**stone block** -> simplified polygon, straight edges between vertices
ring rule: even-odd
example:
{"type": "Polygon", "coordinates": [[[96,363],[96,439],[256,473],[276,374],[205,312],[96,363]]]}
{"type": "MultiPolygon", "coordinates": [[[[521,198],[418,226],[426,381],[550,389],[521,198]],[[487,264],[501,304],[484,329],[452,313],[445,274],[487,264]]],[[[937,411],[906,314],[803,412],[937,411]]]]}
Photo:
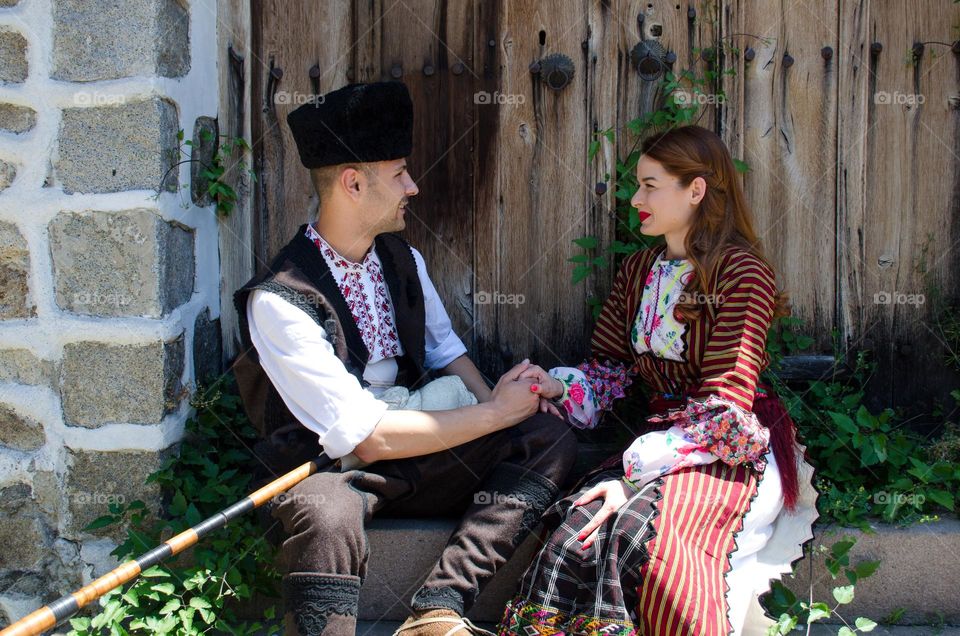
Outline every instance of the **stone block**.
{"type": "MultiPolygon", "coordinates": [[[[65,478],[65,496],[71,520],[62,536],[74,538],[83,533],[83,528],[96,519],[109,513],[110,503],[129,504],[136,500],[144,501],[153,514],[159,510],[160,490],[158,485],[145,483],[148,476],[158,470],[167,456],[167,451],[103,451],[71,450],[68,454],[68,471],[65,478]]],[[[118,538],[123,536],[123,529],[118,526],[111,526],[91,532],[98,535],[118,538]]]]}
{"type": "Polygon", "coordinates": [[[56,0],[53,4],[53,78],[68,81],[95,81],[137,76],[183,77],[190,69],[189,11],[180,0],[111,0],[96,2],[85,0],[56,0]]]}
{"type": "Polygon", "coordinates": [[[139,189],[163,189],[176,190],[178,181],[178,169],[167,170],[178,161],[177,150],[178,115],[176,105],[168,99],[155,98],[125,102],[114,105],[64,109],[60,133],[58,157],[55,163],[56,174],[66,193],[114,192],[139,189]]]}
{"type": "Polygon", "coordinates": [[[0,403],[0,445],[20,451],[30,451],[38,449],[45,443],[46,437],[42,425],[28,416],[22,415],[7,405],[0,403]]]}
{"type": "Polygon", "coordinates": [[[0,192],[7,189],[15,180],[17,172],[16,166],[10,163],[0,160],[0,192]]]}
{"type": "Polygon", "coordinates": [[[6,103],[0,104],[0,130],[16,134],[21,134],[29,131],[35,127],[36,123],[36,112],[32,108],[6,103]]]}
{"type": "Polygon", "coordinates": [[[35,385],[54,386],[58,373],[58,364],[54,361],[40,359],[25,349],[5,349],[0,351],[0,382],[10,382],[29,385],[35,385]]]}
{"type": "Polygon", "coordinates": [[[110,423],[156,424],[179,404],[184,356],[184,342],[182,336],[170,341],[131,345],[117,345],[95,342],[69,343],[64,349],[60,387],[65,422],[69,425],[93,428],[110,423]]]}
{"type": "Polygon", "coordinates": [[[28,318],[36,315],[36,309],[29,292],[30,259],[26,241],[15,225],[0,221],[0,319],[9,319],[28,318]]]}
{"type": "Polygon", "coordinates": [[[58,215],[49,225],[56,301],[59,307],[77,313],[110,316],[160,317],[189,299],[193,290],[195,270],[193,230],[163,220],[156,213],[143,209],[123,212],[65,212],[58,215]]]}
{"type": "Polygon", "coordinates": [[[46,519],[51,527],[54,527],[59,516],[59,507],[62,495],[62,488],[54,472],[43,470],[31,470],[29,477],[30,483],[16,482],[4,484],[0,489],[0,519],[10,517],[33,517],[46,519]]]}
{"type": "Polygon", "coordinates": [[[7,83],[23,83],[28,76],[28,68],[27,53],[28,43],[25,37],[19,32],[0,27],[0,82],[7,83]]]}
{"type": "Polygon", "coordinates": [[[29,518],[5,518],[0,521],[0,545],[4,546],[0,553],[0,569],[34,570],[44,556],[46,542],[41,520],[29,518]]]}

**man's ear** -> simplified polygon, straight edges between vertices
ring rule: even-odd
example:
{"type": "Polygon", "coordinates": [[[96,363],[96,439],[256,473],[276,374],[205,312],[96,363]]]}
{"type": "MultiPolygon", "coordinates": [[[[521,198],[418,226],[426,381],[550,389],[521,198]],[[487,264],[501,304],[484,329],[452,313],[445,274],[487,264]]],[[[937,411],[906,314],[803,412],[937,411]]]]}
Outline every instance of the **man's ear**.
{"type": "Polygon", "coordinates": [[[362,192],[367,188],[366,177],[363,171],[351,166],[342,170],[337,181],[337,185],[342,189],[348,197],[355,201],[358,201],[362,192]]]}

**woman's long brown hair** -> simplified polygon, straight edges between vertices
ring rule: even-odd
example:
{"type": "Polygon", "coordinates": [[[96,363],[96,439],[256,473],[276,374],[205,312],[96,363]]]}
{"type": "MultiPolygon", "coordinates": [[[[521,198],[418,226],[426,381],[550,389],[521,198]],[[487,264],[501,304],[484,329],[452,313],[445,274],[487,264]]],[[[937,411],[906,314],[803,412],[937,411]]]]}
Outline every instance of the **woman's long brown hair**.
{"type": "MultiPolygon", "coordinates": [[[[672,129],[646,138],[641,145],[641,153],[661,164],[668,173],[678,178],[681,186],[686,187],[697,177],[702,177],[707,184],[706,194],[694,214],[692,226],[685,239],[686,254],[694,268],[694,275],[686,290],[689,301],[678,303],[676,311],[685,321],[697,320],[700,316],[704,306],[695,299],[717,297],[714,289],[720,258],[729,247],[737,247],[753,254],[773,270],[772,264],[767,259],[754,229],[753,217],[742,190],[731,155],[720,137],[708,129],[692,125],[672,129]]],[[[788,294],[778,289],[775,298],[774,317],[789,315],[788,294]]]]}

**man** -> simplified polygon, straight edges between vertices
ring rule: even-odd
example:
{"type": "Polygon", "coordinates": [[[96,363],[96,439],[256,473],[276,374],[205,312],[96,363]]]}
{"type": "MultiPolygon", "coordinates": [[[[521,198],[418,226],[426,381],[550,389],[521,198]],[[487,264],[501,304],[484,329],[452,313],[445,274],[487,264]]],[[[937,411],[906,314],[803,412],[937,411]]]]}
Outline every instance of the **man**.
{"type": "Polygon", "coordinates": [[[264,274],[251,280],[235,294],[245,348],[235,368],[246,408],[265,436],[257,455],[277,473],[322,453],[320,471],[297,485],[272,510],[287,535],[280,550],[287,634],[354,634],[358,596],[367,565],[366,523],[376,514],[427,516],[464,514],[430,575],[411,600],[412,615],[401,628],[404,635],[466,633],[475,628],[462,618],[492,575],[511,555],[556,494],[574,459],[577,444],[561,419],[537,412],[539,388],[529,380],[519,380],[527,361],[506,373],[491,392],[453,330],[419,253],[393,233],[405,228],[406,203],[419,192],[405,167],[412,145],[412,102],[402,82],[348,85],[292,112],[287,118],[303,164],[309,169],[320,202],[318,220],[301,227],[264,274]],[[388,409],[387,399],[398,385],[402,397],[449,405],[441,410],[388,409]],[[449,377],[427,384],[430,370],[449,377]]]}

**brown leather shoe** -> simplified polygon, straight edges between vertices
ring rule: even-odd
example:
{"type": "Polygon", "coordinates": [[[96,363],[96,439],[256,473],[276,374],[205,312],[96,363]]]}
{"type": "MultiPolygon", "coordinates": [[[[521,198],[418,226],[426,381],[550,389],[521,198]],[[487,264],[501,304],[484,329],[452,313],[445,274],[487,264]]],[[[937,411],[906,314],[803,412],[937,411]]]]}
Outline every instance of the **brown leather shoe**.
{"type": "Polygon", "coordinates": [[[452,610],[446,609],[430,609],[413,613],[394,633],[394,636],[496,636],[490,632],[482,629],[452,610]]]}

